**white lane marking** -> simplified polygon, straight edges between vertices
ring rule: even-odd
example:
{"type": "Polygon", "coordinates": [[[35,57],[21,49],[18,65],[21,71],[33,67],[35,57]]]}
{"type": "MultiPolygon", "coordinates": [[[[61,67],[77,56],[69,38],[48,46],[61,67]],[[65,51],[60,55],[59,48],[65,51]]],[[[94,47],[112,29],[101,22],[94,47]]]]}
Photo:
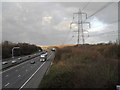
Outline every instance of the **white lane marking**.
{"type": "MultiPolygon", "coordinates": [[[[30,61],[28,60],[29,61],[22,62],[19,64],[15,66],[11,67],[8,69],[1,72],[2,73],[3,73],[12,69],[24,64],[30,61]]],[[[34,58],[36,58],[35,56],[34,58]]],[[[40,52],[40,54],[41,54],[41,53],[40,52]]]]}
{"type": "Polygon", "coordinates": [[[18,75],[19,78],[21,75],[18,75]]]}
{"type": "Polygon", "coordinates": [[[38,71],[39,69],[40,71],[41,67],[46,63],[44,62],[32,75],[20,88],[18,89],[21,90],[30,80],[38,71]]]}
{"type": "Polygon", "coordinates": [[[10,76],[8,75],[4,76],[6,77],[10,76]]]}
{"type": "Polygon", "coordinates": [[[47,61],[50,57],[51,56],[53,55],[51,55],[52,53],[47,57],[47,61]]]}
{"type": "Polygon", "coordinates": [[[9,85],[11,83],[7,83],[5,86],[5,87],[9,85]]]}

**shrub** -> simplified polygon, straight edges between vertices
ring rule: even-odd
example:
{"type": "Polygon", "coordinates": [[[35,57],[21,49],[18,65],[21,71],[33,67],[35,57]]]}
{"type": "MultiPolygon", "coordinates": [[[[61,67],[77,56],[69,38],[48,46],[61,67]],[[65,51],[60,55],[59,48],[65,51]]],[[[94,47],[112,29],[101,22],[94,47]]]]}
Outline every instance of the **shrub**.
{"type": "Polygon", "coordinates": [[[111,53],[108,52],[113,50],[113,52],[116,53],[116,46],[111,46],[107,47],[107,45],[103,46],[101,45],[98,46],[92,46],[88,48],[74,47],[67,47],[59,49],[57,51],[54,65],[51,67],[50,71],[47,76],[45,76],[40,85],[40,88],[78,88],[115,88],[116,84],[120,83],[119,81],[118,83],[118,69],[117,65],[118,63],[118,59],[112,58],[108,58],[108,57],[111,53]],[[100,50],[99,52],[100,48],[102,48],[101,51],[100,50]],[[108,56],[107,57],[106,54],[108,54],[108,56]],[[98,48],[99,46],[99,50],[98,48]]]}

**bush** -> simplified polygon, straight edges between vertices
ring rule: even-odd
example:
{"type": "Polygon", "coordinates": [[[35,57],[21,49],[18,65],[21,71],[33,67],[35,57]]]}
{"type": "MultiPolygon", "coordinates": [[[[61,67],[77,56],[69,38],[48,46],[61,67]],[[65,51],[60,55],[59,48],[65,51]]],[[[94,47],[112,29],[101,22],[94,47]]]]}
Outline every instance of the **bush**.
{"type": "Polygon", "coordinates": [[[54,63],[54,64],[50,70],[49,74],[43,78],[43,79],[40,85],[40,88],[115,88],[116,84],[120,83],[119,81],[118,83],[118,59],[112,58],[108,58],[109,54],[110,56],[111,54],[107,52],[110,51],[115,50],[111,53],[116,53],[116,46],[111,46],[107,47],[107,45],[103,46],[103,45],[100,46],[92,46],[88,48],[72,47],[68,47],[62,48],[57,50],[56,57],[54,63]],[[100,50],[99,52],[100,48],[102,48],[102,53],[100,50]],[[107,54],[108,56],[105,55],[107,54]],[[99,47],[99,50],[98,48],[99,47]]]}
{"type": "Polygon", "coordinates": [[[36,47],[38,46],[27,43],[13,43],[8,41],[4,41],[3,43],[2,41],[2,58],[5,59],[6,58],[10,58],[12,55],[12,48],[15,47],[20,47],[20,49],[15,49],[14,52],[14,56],[26,55],[34,53],[38,51],[39,49],[42,50],[41,47],[36,47]]]}

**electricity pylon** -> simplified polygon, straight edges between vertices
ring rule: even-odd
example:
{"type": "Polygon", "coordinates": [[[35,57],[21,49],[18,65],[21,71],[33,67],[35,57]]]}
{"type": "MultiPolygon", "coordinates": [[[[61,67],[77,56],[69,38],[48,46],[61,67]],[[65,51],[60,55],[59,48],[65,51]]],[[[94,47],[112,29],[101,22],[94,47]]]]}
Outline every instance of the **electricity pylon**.
{"type": "Polygon", "coordinates": [[[71,29],[73,24],[76,24],[78,29],[76,32],[78,33],[77,44],[78,46],[80,41],[80,34],[81,36],[83,45],[85,43],[84,34],[84,32],[88,32],[89,31],[84,29],[84,25],[86,24],[90,27],[89,28],[91,27],[90,22],[85,22],[85,21],[87,18],[87,13],[82,12],[79,8],[79,11],[77,13],[73,13],[73,20],[70,24],[70,29],[71,29]],[[77,19],[77,20],[74,19],[78,18],[77,19]],[[85,20],[84,21],[84,19],[85,19],[85,20]]]}

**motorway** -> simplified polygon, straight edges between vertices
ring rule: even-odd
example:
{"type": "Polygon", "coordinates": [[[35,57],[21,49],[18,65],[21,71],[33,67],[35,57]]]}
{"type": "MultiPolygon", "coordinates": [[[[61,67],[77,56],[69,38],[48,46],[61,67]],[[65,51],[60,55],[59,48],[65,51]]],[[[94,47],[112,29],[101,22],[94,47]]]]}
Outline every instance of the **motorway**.
{"type": "Polygon", "coordinates": [[[33,55],[28,55],[16,58],[12,58],[7,60],[6,58],[6,60],[2,60],[3,62],[7,62],[7,64],[3,65],[2,64],[2,69],[5,69],[14,65],[18,64],[27,60],[38,56],[41,55],[42,52],[38,52],[40,53],[31,54],[33,55]],[[12,64],[12,61],[16,61],[16,63],[12,64]],[[21,58],[21,60],[17,59],[20,58],[21,58]]]}
{"type": "Polygon", "coordinates": [[[44,62],[40,62],[40,56],[36,57],[21,63],[6,70],[2,72],[2,86],[3,90],[5,88],[18,88],[19,90],[23,88],[37,88],[39,86],[40,82],[42,79],[44,75],[50,66],[53,59],[55,55],[54,52],[50,51],[49,51],[47,56],[47,60],[44,62]],[[29,63],[32,61],[36,61],[35,62],[34,64],[29,63]]]}

